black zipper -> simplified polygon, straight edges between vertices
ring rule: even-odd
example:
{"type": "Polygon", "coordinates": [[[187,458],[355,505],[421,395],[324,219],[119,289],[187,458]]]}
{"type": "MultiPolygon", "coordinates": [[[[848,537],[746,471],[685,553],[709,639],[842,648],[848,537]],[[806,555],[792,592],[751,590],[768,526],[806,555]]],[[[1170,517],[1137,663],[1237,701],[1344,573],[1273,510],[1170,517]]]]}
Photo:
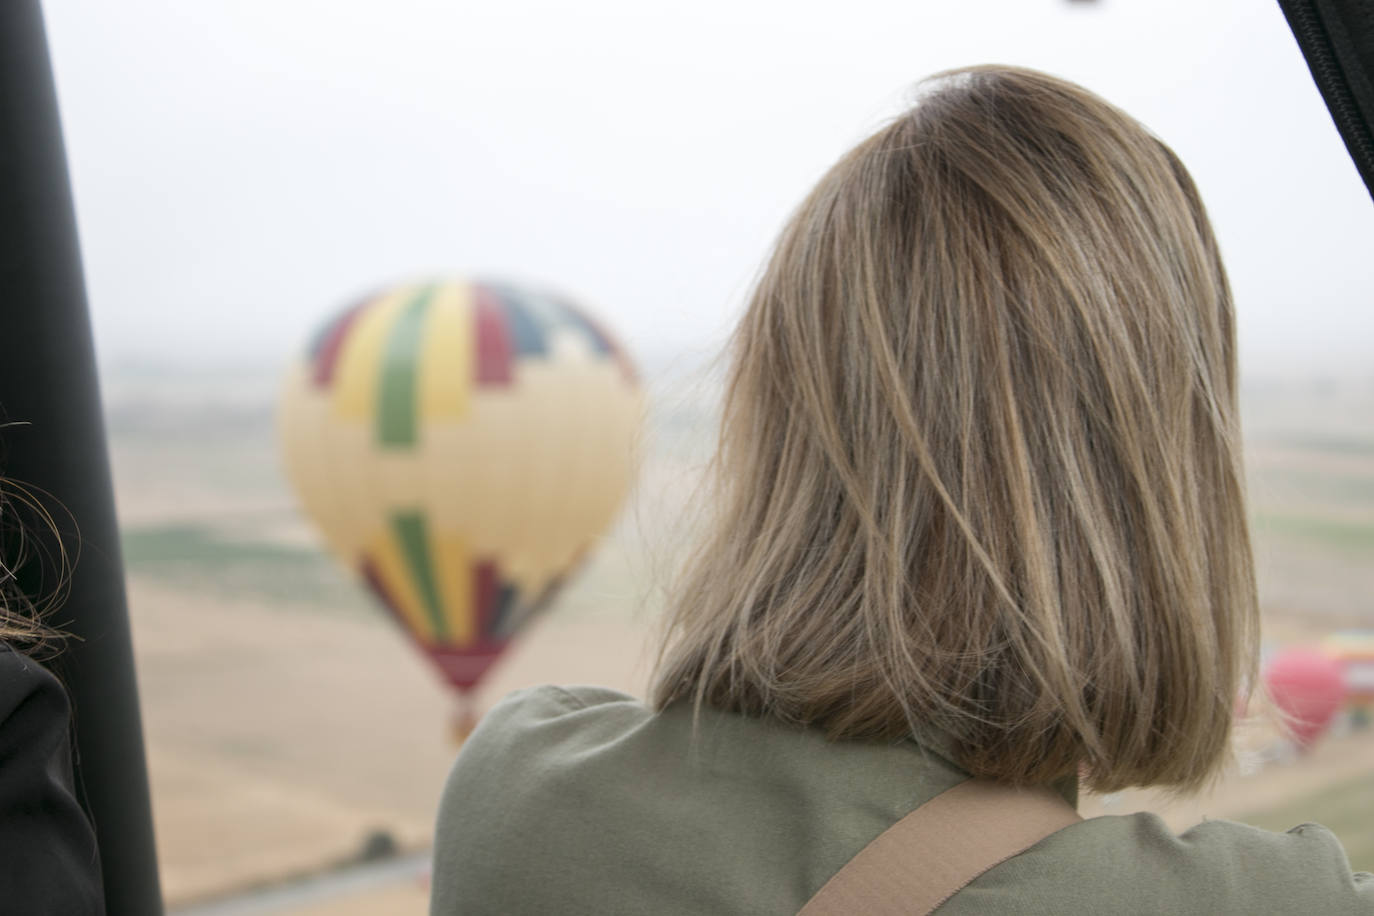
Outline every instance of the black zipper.
{"type": "Polygon", "coordinates": [[[1280,0],[1280,4],[1292,29],[1322,96],[1356,166],[1370,191],[1374,196],[1374,139],[1368,119],[1360,109],[1332,43],[1312,0],[1280,0]]]}

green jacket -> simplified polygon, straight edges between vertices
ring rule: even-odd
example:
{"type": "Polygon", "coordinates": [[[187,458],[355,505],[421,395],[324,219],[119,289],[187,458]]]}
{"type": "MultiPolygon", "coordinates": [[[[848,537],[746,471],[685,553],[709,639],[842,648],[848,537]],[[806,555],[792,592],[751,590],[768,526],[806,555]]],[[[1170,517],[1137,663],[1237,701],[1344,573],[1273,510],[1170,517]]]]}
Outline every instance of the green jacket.
{"type": "MultiPolygon", "coordinates": [[[[795,914],[826,880],[879,834],[916,807],[967,775],[935,750],[908,740],[897,744],[831,743],[818,732],[707,710],[694,727],[691,708],[673,707],[657,715],[633,698],[606,689],[541,687],[513,693],[489,713],[461,751],[446,787],[438,818],[431,914],[699,916],[709,914],[795,914]]],[[[1066,828],[985,873],[941,907],[940,914],[1374,914],[1374,875],[1353,874],[1338,840],[1325,828],[1307,824],[1281,835],[1226,821],[1208,821],[1178,836],[1153,814],[1097,817],[1066,828]]]]}

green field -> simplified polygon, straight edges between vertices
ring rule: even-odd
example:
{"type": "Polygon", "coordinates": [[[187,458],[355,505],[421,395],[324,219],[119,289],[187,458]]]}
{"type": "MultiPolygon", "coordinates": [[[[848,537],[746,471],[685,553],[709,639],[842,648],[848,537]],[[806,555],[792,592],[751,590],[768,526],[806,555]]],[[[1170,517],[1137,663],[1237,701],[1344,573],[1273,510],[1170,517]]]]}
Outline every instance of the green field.
{"type": "Polygon", "coordinates": [[[1374,521],[1349,520],[1316,514],[1285,514],[1267,512],[1257,514],[1251,519],[1256,538],[1281,538],[1296,541],[1317,548],[1360,553],[1367,556],[1369,551],[1374,550],[1374,521]]]}
{"type": "Polygon", "coordinates": [[[1284,831],[1303,823],[1318,823],[1333,831],[1340,838],[1355,871],[1374,872],[1374,768],[1356,779],[1328,786],[1317,792],[1296,799],[1279,807],[1240,818],[1246,823],[1269,830],[1284,831]]]}
{"type": "MultiPolygon", "coordinates": [[[[152,384],[135,390],[109,416],[116,479],[125,516],[125,550],[132,574],[208,592],[350,611],[367,609],[369,601],[344,570],[308,540],[281,472],[270,390],[260,379],[199,381],[210,406],[189,397],[171,398],[182,384],[152,384]],[[298,531],[294,539],[280,536],[291,525],[298,531]]],[[[1297,384],[1251,390],[1243,400],[1248,485],[1262,601],[1270,609],[1332,622],[1339,627],[1374,625],[1374,385],[1359,383],[1342,388],[1297,384]]],[[[647,488],[660,487],[654,472],[668,466],[699,466],[710,454],[714,424],[711,398],[697,379],[674,384],[652,383],[645,464],[647,488]]],[[[627,599],[623,567],[646,555],[675,555],[674,509],[649,500],[629,506],[621,525],[634,527],[633,536],[617,538],[623,555],[609,563],[597,556],[571,598],[600,606],[627,599]]]]}
{"type": "Polygon", "coordinates": [[[223,597],[249,597],[292,606],[323,608],[349,613],[370,613],[370,603],[361,590],[331,557],[316,549],[251,540],[238,540],[217,533],[207,526],[178,523],[125,528],[122,535],[124,559],[130,575],[159,580],[188,590],[223,597]]]}

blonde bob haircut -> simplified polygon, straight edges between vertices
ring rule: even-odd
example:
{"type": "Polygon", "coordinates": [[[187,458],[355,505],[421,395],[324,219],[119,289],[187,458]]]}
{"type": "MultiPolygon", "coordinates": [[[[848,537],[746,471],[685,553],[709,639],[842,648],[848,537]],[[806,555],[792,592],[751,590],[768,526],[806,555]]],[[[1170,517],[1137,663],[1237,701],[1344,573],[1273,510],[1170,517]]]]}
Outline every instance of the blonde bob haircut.
{"type": "Polygon", "coordinates": [[[1196,188],[1174,153],[1131,117],[1079,86],[1027,69],[981,67],[942,74],[923,84],[915,106],[852,150],[824,176],[783,229],[734,337],[707,530],[673,591],[653,691],[657,709],[679,701],[822,728],[834,739],[892,740],[934,734],[972,774],[1015,783],[1042,783],[1079,774],[1098,792],[1143,784],[1195,790],[1226,760],[1233,710],[1256,665],[1257,606],[1243,492],[1232,302],[1217,245],[1196,188]]]}

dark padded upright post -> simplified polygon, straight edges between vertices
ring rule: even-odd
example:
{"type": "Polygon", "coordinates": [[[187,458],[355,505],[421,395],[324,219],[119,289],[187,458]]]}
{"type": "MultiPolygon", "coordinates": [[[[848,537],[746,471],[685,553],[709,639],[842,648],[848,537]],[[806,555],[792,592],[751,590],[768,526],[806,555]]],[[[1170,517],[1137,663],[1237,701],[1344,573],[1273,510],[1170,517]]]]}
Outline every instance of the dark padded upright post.
{"type": "Polygon", "coordinates": [[[4,430],[4,475],[48,493],[71,513],[81,532],[80,556],[67,601],[53,619],[78,637],[51,666],[64,678],[72,697],[76,725],[77,785],[95,820],[103,864],[107,911],[115,916],[154,916],[162,911],[153,839],[150,801],[118,537],[92,340],[54,85],[38,0],[5,0],[0,3],[0,411],[11,426],[4,430]]]}

